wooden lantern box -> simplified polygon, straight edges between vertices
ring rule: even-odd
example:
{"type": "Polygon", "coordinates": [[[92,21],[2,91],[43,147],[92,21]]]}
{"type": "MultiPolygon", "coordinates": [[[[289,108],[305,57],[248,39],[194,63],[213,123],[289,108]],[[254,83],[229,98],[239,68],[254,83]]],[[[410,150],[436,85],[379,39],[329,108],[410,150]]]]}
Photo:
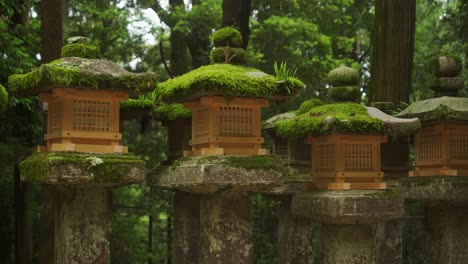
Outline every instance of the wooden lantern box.
{"type": "Polygon", "coordinates": [[[356,189],[386,189],[386,184],[381,182],[383,175],[381,170],[380,149],[380,144],[387,141],[387,136],[379,135],[348,135],[336,134],[323,136],[309,137],[306,142],[312,144],[312,176],[313,180],[309,187],[316,189],[337,190],[356,189]]]}
{"type": "Polygon", "coordinates": [[[184,151],[188,151],[191,149],[190,147],[191,131],[192,133],[191,119],[187,118],[181,118],[181,119],[162,121],[163,126],[167,127],[168,143],[168,149],[167,160],[171,163],[177,159],[183,156],[184,151]]]}
{"type": "Polygon", "coordinates": [[[264,140],[261,136],[261,107],[265,107],[269,105],[269,100],[265,98],[240,98],[236,97],[228,100],[221,96],[208,96],[202,97],[197,102],[187,102],[183,105],[192,111],[192,137],[191,142],[192,150],[184,152],[184,156],[213,155],[268,155],[268,150],[260,148],[264,140]]]}
{"type": "Polygon", "coordinates": [[[62,87],[53,88],[53,93],[43,93],[39,95],[40,100],[47,103],[48,109],[47,133],[45,137],[47,145],[38,147],[38,152],[45,152],[56,151],[110,153],[124,153],[128,152],[127,147],[120,145],[122,135],[119,131],[120,124],[119,115],[119,108],[120,100],[128,100],[128,94],[123,92],[107,91],[98,91],[84,90],[62,87]]]}
{"type": "Polygon", "coordinates": [[[423,127],[415,136],[415,171],[410,172],[410,176],[468,176],[468,125],[450,124],[446,123],[423,127]]]}
{"type": "Polygon", "coordinates": [[[284,164],[289,165],[296,167],[305,167],[310,168],[311,164],[311,147],[307,144],[300,140],[289,140],[274,136],[273,154],[283,161],[284,164]]]}

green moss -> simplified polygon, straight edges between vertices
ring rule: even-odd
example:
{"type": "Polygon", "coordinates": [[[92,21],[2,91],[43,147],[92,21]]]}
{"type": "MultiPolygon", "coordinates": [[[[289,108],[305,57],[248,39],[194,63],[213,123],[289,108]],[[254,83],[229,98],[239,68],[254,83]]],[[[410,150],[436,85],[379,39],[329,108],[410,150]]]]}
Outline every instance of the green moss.
{"type": "Polygon", "coordinates": [[[303,102],[300,107],[296,112],[296,115],[300,115],[309,112],[312,108],[323,105],[325,104],[320,100],[316,98],[312,98],[303,102]]]}
{"type": "Polygon", "coordinates": [[[5,87],[0,84],[0,112],[4,110],[6,107],[8,103],[8,94],[5,88],[5,87]]]}
{"type": "Polygon", "coordinates": [[[96,46],[91,45],[87,44],[78,43],[74,43],[72,44],[68,44],[63,47],[61,51],[61,57],[76,57],[92,59],[97,59],[101,58],[101,56],[100,49],[96,46]]]}
{"type": "MultiPolygon", "coordinates": [[[[160,84],[155,93],[159,100],[167,102],[178,102],[196,99],[204,95],[223,95],[227,97],[266,97],[284,95],[288,95],[288,91],[283,84],[278,83],[274,77],[256,69],[226,64],[216,64],[201,67],[188,73],[160,84]]],[[[303,84],[299,79],[291,78],[293,85],[292,93],[303,88],[303,84]]]]}
{"type": "Polygon", "coordinates": [[[225,27],[214,32],[212,36],[212,42],[213,40],[215,46],[218,47],[228,46],[233,47],[240,48],[242,45],[242,37],[240,32],[236,29],[232,27],[225,27]]]}
{"type": "Polygon", "coordinates": [[[386,134],[390,131],[381,120],[369,116],[366,107],[356,103],[346,102],[319,106],[312,109],[306,113],[286,120],[280,121],[275,124],[276,131],[278,135],[286,138],[295,139],[304,138],[308,136],[316,136],[336,133],[361,134],[386,134]]]}
{"type": "Polygon", "coordinates": [[[123,179],[129,175],[131,170],[135,168],[144,169],[145,163],[136,156],[130,155],[98,154],[56,153],[36,153],[20,163],[20,169],[22,177],[26,180],[32,182],[45,182],[52,172],[67,170],[70,165],[75,166],[87,174],[92,176],[92,182],[97,183],[118,183],[123,181],[123,179]]]}
{"type": "Polygon", "coordinates": [[[85,70],[81,68],[96,64],[96,68],[102,67],[103,68],[111,66],[116,67],[113,63],[106,61],[87,59],[79,59],[77,58],[70,62],[71,58],[67,59],[63,59],[57,60],[48,64],[44,64],[37,68],[26,74],[14,74],[9,77],[9,87],[12,92],[17,95],[33,95],[42,92],[50,92],[54,86],[70,86],[98,90],[114,90],[135,93],[146,91],[152,91],[156,85],[156,77],[152,74],[135,74],[127,73],[118,75],[109,73],[118,70],[112,69],[107,69],[101,73],[91,70],[93,69],[85,70]]]}
{"type": "Polygon", "coordinates": [[[212,64],[215,63],[222,63],[241,64],[245,64],[247,60],[247,56],[245,50],[241,48],[223,47],[219,47],[221,48],[216,48],[211,51],[210,54],[210,60],[212,64]]]}
{"type": "Polygon", "coordinates": [[[357,86],[336,86],[338,87],[333,87],[329,88],[328,94],[330,98],[336,102],[344,102],[348,101],[353,102],[359,102],[361,98],[361,92],[359,87],[357,86]]]}
{"type": "Polygon", "coordinates": [[[159,120],[173,120],[187,118],[191,118],[192,114],[191,110],[190,110],[186,108],[181,104],[173,103],[175,104],[164,104],[156,108],[155,108],[153,112],[156,119],[159,120]]]}
{"type": "Polygon", "coordinates": [[[357,85],[359,84],[360,76],[358,71],[352,68],[346,66],[342,64],[339,67],[332,70],[328,73],[328,81],[330,85],[337,86],[352,86],[357,85]]]}
{"type": "Polygon", "coordinates": [[[222,155],[218,156],[214,155],[215,156],[206,156],[202,157],[197,161],[197,165],[212,164],[221,164],[232,167],[237,168],[243,168],[249,170],[273,170],[282,172],[285,175],[287,171],[282,162],[276,156],[264,155],[242,156],[226,156],[222,155]]]}
{"type": "Polygon", "coordinates": [[[126,101],[122,101],[120,104],[120,111],[123,112],[151,112],[155,105],[153,101],[148,99],[130,99],[126,101]]]}

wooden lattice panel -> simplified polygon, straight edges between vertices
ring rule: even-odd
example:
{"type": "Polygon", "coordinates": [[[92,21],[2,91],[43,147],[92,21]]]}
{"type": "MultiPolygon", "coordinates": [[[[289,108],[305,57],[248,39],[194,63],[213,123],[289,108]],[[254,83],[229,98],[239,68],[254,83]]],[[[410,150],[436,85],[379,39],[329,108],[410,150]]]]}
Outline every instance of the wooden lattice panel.
{"type": "Polygon", "coordinates": [[[128,99],[128,94],[120,92],[94,91],[58,87],[53,90],[52,94],[41,94],[40,99],[48,104],[48,126],[46,135],[47,145],[38,147],[38,152],[61,151],[86,152],[109,153],[118,153],[127,152],[127,148],[119,144],[122,136],[119,132],[119,107],[120,101],[128,99]]]}
{"type": "Polygon", "coordinates": [[[312,144],[312,155],[311,159],[312,167],[312,182],[309,187],[315,189],[341,190],[348,189],[386,189],[386,184],[381,182],[384,173],[381,171],[380,154],[380,144],[386,142],[386,136],[374,135],[328,135],[308,138],[307,142],[312,144]]]}
{"type": "Polygon", "coordinates": [[[415,171],[410,172],[410,176],[457,176],[459,175],[468,176],[468,125],[446,124],[435,125],[424,127],[415,135],[415,171]]]}
{"type": "Polygon", "coordinates": [[[406,137],[398,137],[396,138],[391,138],[388,142],[381,145],[381,159],[382,169],[384,172],[384,179],[399,179],[407,176],[410,164],[409,159],[410,154],[409,151],[409,139],[406,137]]]}
{"type": "Polygon", "coordinates": [[[167,127],[168,139],[168,161],[171,162],[183,156],[184,151],[188,151],[191,149],[190,144],[191,130],[192,132],[191,123],[191,119],[178,119],[180,120],[166,121],[161,124],[167,127]]]}
{"type": "Polygon", "coordinates": [[[290,164],[296,165],[300,165],[309,166],[310,168],[311,162],[311,150],[310,145],[306,144],[305,144],[303,140],[298,140],[294,141],[289,141],[290,164]]]}
{"type": "Polygon", "coordinates": [[[268,151],[260,147],[263,142],[261,135],[261,107],[269,106],[268,100],[263,98],[259,99],[247,98],[233,98],[226,101],[224,97],[218,96],[201,97],[199,101],[184,103],[184,106],[192,110],[192,138],[191,140],[192,150],[184,153],[185,156],[208,155],[264,155],[268,151]]]}

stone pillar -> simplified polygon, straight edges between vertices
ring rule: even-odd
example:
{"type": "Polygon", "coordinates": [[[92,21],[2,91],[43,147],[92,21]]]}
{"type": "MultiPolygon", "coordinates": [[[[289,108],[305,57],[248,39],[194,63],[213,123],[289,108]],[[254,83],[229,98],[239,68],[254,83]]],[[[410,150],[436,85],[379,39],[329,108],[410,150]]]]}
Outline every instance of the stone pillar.
{"type": "Polygon", "coordinates": [[[282,183],[284,169],[280,163],[273,169],[271,164],[276,164],[278,159],[268,156],[237,156],[233,157],[225,155],[202,157],[198,156],[176,160],[172,166],[161,170],[157,174],[148,176],[148,184],[155,185],[161,188],[176,190],[176,196],[174,204],[175,218],[175,224],[185,228],[179,229],[176,225],[174,230],[176,240],[192,238],[174,250],[174,257],[175,263],[189,263],[193,264],[204,263],[248,264],[253,263],[253,248],[252,225],[250,217],[251,209],[250,193],[268,191],[282,183]],[[184,250],[193,253],[194,259],[177,255],[184,250]],[[197,244],[197,227],[199,223],[199,241],[197,244]],[[198,200],[190,198],[199,196],[198,200]],[[200,206],[197,213],[197,202],[200,206]]]}
{"type": "Polygon", "coordinates": [[[108,264],[110,260],[109,240],[108,239],[110,229],[111,213],[111,193],[109,189],[101,188],[65,187],[59,187],[55,215],[55,256],[57,264],[80,264],[85,263],[108,264]]]}
{"type": "Polygon", "coordinates": [[[307,219],[295,217],[291,213],[291,195],[285,195],[280,198],[281,203],[278,212],[278,257],[279,263],[286,264],[308,264],[314,262],[315,250],[320,245],[314,245],[314,238],[317,237],[319,224],[307,219]]]}
{"type": "Polygon", "coordinates": [[[180,191],[176,191],[173,204],[174,216],[174,228],[173,233],[174,237],[172,247],[174,264],[186,264],[199,263],[199,252],[198,250],[200,246],[200,195],[195,195],[180,191]]]}
{"type": "Polygon", "coordinates": [[[356,264],[365,263],[386,264],[401,263],[401,227],[399,219],[403,213],[403,197],[383,191],[315,191],[317,192],[299,193],[293,197],[291,209],[293,215],[320,222],[322,225],[321,229],[322,253],[322,264],[356,264]]]}
{"type": "Polygon", "coordinates": [[[200,201],[201,244],[200,249],[201,263],[253,263],[253,250],[252,229],[250,215],[250,198],[246,195],[241,196],[221,195],[204,195],[200,201]]]}
{"type": "Polygon", "coordinates": [[[436,264],[445,264],[468,263],[468,255],[467,251],[468,247],[468,205],[449,205],[442,203],[437,205],[428,207],[426,223],[428,224],[427,241],[427,251],[429,255],[429,263],[436,264]]]}

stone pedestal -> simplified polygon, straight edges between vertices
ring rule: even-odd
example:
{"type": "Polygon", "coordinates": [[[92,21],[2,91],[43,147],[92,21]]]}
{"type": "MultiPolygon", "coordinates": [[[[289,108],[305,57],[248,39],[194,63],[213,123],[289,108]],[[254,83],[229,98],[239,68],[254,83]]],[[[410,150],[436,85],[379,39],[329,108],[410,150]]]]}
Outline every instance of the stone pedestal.
{"type": "Polygon", "coordinates": [[[398,187],[405,195],[407,200],[422,202],[426,208],[426,239],[425,244],[427,254],[428,252],[429,263],[438,264],[443,264],[468,263],[468,255],[466,250],[468,246],[468,177],[448,177],[410,177],[400,182],[398,187]]]}
{"type": "Polygon", "coordinates": [[[159,187],[176,191],[174,203],[175,221],[174,235],[177,240],[187,240],[173,250],[174,263],[228,263],[253,263],[253,245],[250,212],[251,203],[249,194],[253,192],[265,192],[279,186],[285,170],[280,161],[270,156],[212,156],[202,157],[198,156],[176,160],[173,165],[162,170],[155,175],[149,176],[148,182],[159,187]],[[193,258],[179,254],[181,252],[188,252],[193,258]]]}
{"type": "Polygon", "coordinates": [[[23,161],[20,165],[22,179],[29,182],[43,183],[40,236],[40,248],[39,259],[41,264],[108,264],[110,260],[109,235],[111,219],[111,188],[141,182],[144,177],[144,162],[136,157],[129,155],[75,154],[53,153],[36,154],[23,161]]]}
{"type": "Polygon", "coordinates": [[[321,231],[322,251],[322,263],[329,264],[379,263],[386,264],[401,262],[401,226],[398,219],[403,213],[403,198],[393,193],[386,191],[326,191],[324,192],[313,192],[296,194],[293,198],[291,208],[292,214],[304,218],[322,223],[321,231]]]}

